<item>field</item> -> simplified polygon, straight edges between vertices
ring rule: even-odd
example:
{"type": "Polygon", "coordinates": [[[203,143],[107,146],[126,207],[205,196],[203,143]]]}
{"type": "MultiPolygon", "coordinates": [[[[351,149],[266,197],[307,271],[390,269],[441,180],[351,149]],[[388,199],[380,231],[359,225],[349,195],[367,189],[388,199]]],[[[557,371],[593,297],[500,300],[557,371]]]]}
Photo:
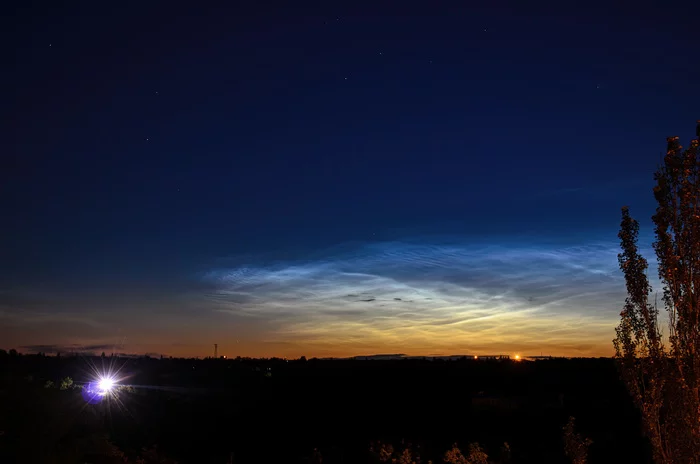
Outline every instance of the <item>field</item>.
{"type": "Polygon", "coordinates": [[[562,429],[570,416],[576,417],[576,431],[592,440],[588,462],[648,462],[648,449],[640,434],[639,421],[611,359],[558,359],[531,361],[441,360],[227,360],[22,356],[4,356],[0,359],[2,376],[0,390],[0,462],[72,463],[76,462],[111,463],[104,448],[107,439],[130,457],[156,445],[158,452],[181,463],[215,463],[308,462],[315,448],[322,454],[324,464],[374,462],[369,448],[378,440],[400,448],[409,444],[427,461],[441,462],[445,451],[456,443],[463,449],[477,441],[496,462],[503,462],[503,442],[508,442],[511,462],[569,462],[564,455],[562,429]],[[120,368],[121,384],[129,385],[94,406],[86,403],[79,387],[92,379],[94,370],[105,371],[120,368]],[[75,386],[61,389],[61,379],[72,378],[75,386]]]}

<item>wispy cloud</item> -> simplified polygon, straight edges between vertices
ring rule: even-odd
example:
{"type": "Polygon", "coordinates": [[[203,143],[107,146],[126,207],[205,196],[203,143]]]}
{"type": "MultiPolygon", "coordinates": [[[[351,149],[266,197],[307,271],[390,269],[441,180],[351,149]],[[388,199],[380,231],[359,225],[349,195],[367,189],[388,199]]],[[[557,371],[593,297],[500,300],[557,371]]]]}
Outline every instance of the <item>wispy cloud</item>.
{"type": "Polygon", "coordinates": [[[38,345],[29,345],[21,346],[20,348],[31,353],[68,353],[72,352],[90,354],[97,352],[107,352],[114,351],[115,347],[114,345],[104,344],[82,345],[76,344],[42,344],[38,345]]]}
{"type": "Polygon", "coordinates": [[[362,246],[339,254],[304,262],[290,262],[267,267],[250,266],[212,271],[203,278],[217,289],[208,295],[218,311],[262,319],[270,325],[269,339],[296,342],[326,350],[352,353],[365,350],[422,352],[507,351],[513,350],[587,354],[609,353],[620,306],[624,300],[624,282],[617,268],[616,243],[593,243],[583,246],[563,248],[520,245],[483,247],[466,244],[440,244],[389,242],[362,246]]]}

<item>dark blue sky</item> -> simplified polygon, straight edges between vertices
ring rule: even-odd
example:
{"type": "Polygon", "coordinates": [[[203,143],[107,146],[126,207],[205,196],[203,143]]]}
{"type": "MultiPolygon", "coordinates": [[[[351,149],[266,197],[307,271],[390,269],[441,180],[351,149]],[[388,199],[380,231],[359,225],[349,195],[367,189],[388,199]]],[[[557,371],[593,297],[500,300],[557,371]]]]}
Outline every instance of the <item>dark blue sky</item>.
{"type": "MultiPolygon", "coordinates": [[[[364,283],[361,288],[375,296],[409,275],[413,291],[425,290],[415,279],[436,253],[450,272],[434,276],[433,284],[466,273],[490,246],[539,253],[544,257],[601,242],[615,246],[620,206],[629,203],[645,227],[653,208],[652,177],[667,135],[679,135],[686,144],[700,115],[700,5],[695,2],[323,2],[313,3],[212,2],[203,7],[190,2],[21,2],[3,6],[3,166],[0,177],[5,218],[1,248],[0,311],[16,345],[100,343],[117,333],[132,334],[134,350],[202,354],[210,336],[234,338],[253,333],[245,346],[252,354],[397,350],[436,325],[427,312],[461,313],[467,297],[396,316],[379,305],[302,327],[298,321],[320,321],[318,312],[299,310],[320,293],[295,280],[293,289],[270,287],[283,274],[342,266],[342,273],[391,277],[393,283],[364,283]],[[255,290],[234,291],[229,276],[257,268],[255,290]],[[381,319],[415,321],[398,337],[395,327],[373,323],[381,319]],[[459,266],[445,257],[446,242],[462,250],[459,266]],[[419,267],[407,266],[405,258],[412,246],[420,246],[419,267]],[[383,255],[379,268],[347,258],[360,256],[374,264],[383,255]],[[291,340],[292,327],[309,337],[291,340]]],[[[613,299],[585,311],[572,305],[555,313],[580,318],[606,306],[607,315],[591,322],[607,341],[621,302],[613,299]]],[[[489,349],[535,349],[518,333],[482,344],[489,349]]],[[[481,292],[485,274],[504,274],[492,263],[460,289],[481,292]]],[[[529,280],[560,279],[546,264],[527,273],[529,280]]],[[[323,282],[323,290],[343,288],[347,280],[323,282]]],[[[480,345],[456,342],[454,351],[476,350],[480,345]]],[[[451,351],[423,338],[424,350],[451,351]]],[[[318,310],[341,307],[329,295],[318,310]]],[[[471,340],[481,337],[466,325],[460,333],[471,340]]],[[[551,350],[567,351],[571,347],[558,338],[551,350]]],[[[511,283],[503,282],[497,295],[512,294],[511,283]]],[[[576,347],[584,353],[609,349],[576,347]]],[[[541,315],[541,307],[523,308],[541,315]]]]}

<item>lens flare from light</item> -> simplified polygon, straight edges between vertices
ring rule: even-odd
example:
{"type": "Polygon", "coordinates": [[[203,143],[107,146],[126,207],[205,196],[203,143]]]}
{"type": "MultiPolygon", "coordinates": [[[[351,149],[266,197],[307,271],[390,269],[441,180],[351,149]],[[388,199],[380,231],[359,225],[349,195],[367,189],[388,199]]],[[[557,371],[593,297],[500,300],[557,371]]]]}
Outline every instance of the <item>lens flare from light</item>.
{"type": "Polygon", "coordinates": [[[125,375],[123,371],[126,366],[126,361],[116,356],[105,357],[104,355],[100,357],[86,357],[85,359],[87,366],[87,382],[82,386],[81,391],[83,398],[90,404],[97,404],[104,401],[112,403],[114,402],[121,404],[120,396],[123,390],[123,383],[130,375],[125,375]]]}
{"type": "Polygon", "coordinates": [[[104,399],[110,397],[116,398],[116,394],[118,385],[116,380],[112,377],[106,376],[99,376],[93,381],[88,383],[83,389],[82,393],[85,400],[92,405],[100,402],[104,399]]]}
{"type": "Polygon", "coordinates": [[[115,384],[114,380],[108,377],[104,377],[99,380],[98,385],[98,389],[100,393],[104,395],[108,393],[114,388],[115,384]]]}

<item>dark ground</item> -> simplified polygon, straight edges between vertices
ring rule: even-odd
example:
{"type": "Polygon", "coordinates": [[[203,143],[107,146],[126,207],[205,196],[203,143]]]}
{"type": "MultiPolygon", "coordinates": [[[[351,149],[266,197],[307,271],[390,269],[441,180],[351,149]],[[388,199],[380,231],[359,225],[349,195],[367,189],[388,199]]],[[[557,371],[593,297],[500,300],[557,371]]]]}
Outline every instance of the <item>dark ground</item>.
{"type": "Polygon", "coordinates": [[[182,463],[225,464],[233,452],[234,463],[302,463],[316,447],[323,453],[323,464],[372,462],[368,452],[372,439],[400,445],[404,439],[421,448],[422,456],[440,463],[442,454],[456,441],[464,450],[470,442],[479,442],[491,456],[497,457],[503,442],[509,442],[513,463],[568,463],[563,453],[562,429],[570,415],[576,417],[577,432],[593,440],[588,462],[649,462],[647,446],[641,437],[638,417],[610,359],[559,359],[532,361],[447,361],[401,360],[391,361],[177,360],[23,356],[0,356],[0,448],[0,463],[51,463],[98,462],[96,437],[105,436],[129,455],[156,443],[160,451],[182,463]],[[70,376],[79,384],[90,380],[90,364],[109,366],[110,361],[124,366],[122,373],[134,390],[119,392],[120,405],[114,401],[88,406],[77,389],[44,388],[46,383],[70,376]]]}

